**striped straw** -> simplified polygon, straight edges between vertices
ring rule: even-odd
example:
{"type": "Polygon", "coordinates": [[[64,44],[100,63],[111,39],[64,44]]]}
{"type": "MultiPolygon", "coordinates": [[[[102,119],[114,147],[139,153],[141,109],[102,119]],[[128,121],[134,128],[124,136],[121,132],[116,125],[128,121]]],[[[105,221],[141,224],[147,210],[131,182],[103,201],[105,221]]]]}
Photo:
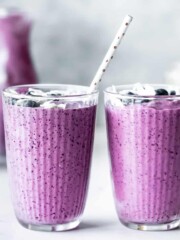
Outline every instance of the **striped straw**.
{"type": "Polygon", "coordinates": [[[99,84],[101,81],[102,77],[106,70],[110,62],[114,55],[114,54],[122,40],[130,24],[133,19],[134,18],[129,15],[127,15],[124,19],[113,41],[102,62],[94,78],[91,83],[89,91],[92,92],[98,88],[99,84]]]}

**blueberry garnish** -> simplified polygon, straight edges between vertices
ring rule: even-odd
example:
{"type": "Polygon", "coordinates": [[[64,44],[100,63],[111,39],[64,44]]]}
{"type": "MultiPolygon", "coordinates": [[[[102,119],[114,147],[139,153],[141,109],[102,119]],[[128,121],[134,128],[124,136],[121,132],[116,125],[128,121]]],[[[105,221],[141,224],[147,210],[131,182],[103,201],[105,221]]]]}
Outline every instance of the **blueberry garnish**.
{"type": "Polygon", "coordinates": [[[36,96],[38,95],[34,92],[36,91],[28,90],[29,91],[25,94],[27,95],[31,95],[32,96],[36,95],[36,96]]]}
{"type": "Polygon", "coordinates": [[[144,99],[140,102],[142,103],[146,103],[151,101],[148,99],[144,99]]]}
{"type": "Polygon", "coordinates": [[[175,90],[171,90],[170,93],[170,95],[176,95],[176,91],[175,90]]]}
{"type": "Polygon", "coordinates": [[[58,94],[52,93],[50,94],[46,94],[49,96],[57,97],[61,97],[63,95],[61,94],[60,94],[56,93],[58,94]]]}
{"type": "Polygon", "coordinates": [[[30,107],[34,108],[35,107],[39,107],[40,105],[40,104],[34,101],[30,100],[22,99],[24,100],[18,100],[16,103],[17,106],[30,107]]]}
{"type": "MultiPolygon", "coordinates": [[[[134,103],[134,99],[132,98],[133,99],[129,98],[131,99],[122,99],[122,103],[126,106],[130,104],[134,103]]],[[[125,93],[125,94],[131,96],[135,95],[136,94],[130,91],[126,92],[125,93]]]]}
{"type": "Polygon", "coordinates": [[[16,104],[17,100],[18,99],[12,98],[11,100],[11,104],[14,105],[16,104]]]}
{"type": "Polygon", "coordinates": [[[156,89],[155,91],[155,95],[168,95],[168,92],[164,89],[156,89]]]}
{"type": "Polygon", "coordinates": [[[135,103],[135,99],[131,98],[133,99],[129,98],[131,99],[126,98],[128,99],[123,99],[121,100],[124,105],[127,106],[127,105],[135,103]]]}
{"type": "Polygon", "coordinates": [[[39,103],[36,102],[31,100],[27,100],[27,103],[23,105],[25,106],[30,107],[39,107],[39,103]]]}
{"type": "Polygon", "coordinates": [[[57,90],[52,90],[48,92],[46,92],[47,96],[59,97],[63,96],[62,92],[61,92],[57,90]]]}
{"type": "Polygon", "coordinates": [[[151,101],[149,99],[145,99],[141,101],[143,102],[141,103],[146,103],[151,101]]]}
{"type": "Polygon", "coordinates": [[[129,95],[136,95],[132,92],[130,91],[126,94],[129,95]]]}
{"type": "Polygon", "coordinates": [[[148,99],[137,99],[133,102],[135,102],[135,104],[140,104],[150,102],[150,100],[148,99]]]}
{"type": "Polygon", "coordinates": [[[126,106],[132,103],[133,101],[133,99],[122,99],[122,103],[126,106]]]}

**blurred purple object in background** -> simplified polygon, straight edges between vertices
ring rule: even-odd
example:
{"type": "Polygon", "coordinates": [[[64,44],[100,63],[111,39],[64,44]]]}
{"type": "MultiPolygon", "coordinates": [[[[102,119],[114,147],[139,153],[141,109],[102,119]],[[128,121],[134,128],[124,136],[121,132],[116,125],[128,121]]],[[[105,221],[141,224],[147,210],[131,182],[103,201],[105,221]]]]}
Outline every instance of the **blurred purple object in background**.
{"type": "MultiPolygon", "coordinates": [[[[37,78],[36,74],[31,57],[29,46],[29,40],[32,23],[28,16],[23,12],[14,8],[0,8],[0,93],[5,88],[9,86],[23,84],[32,84],[37,82],[37,78]]],[[[2,112],[2,100],[0,97],[0,154],[5,154],[4,132],[4,128],[2,112]]]]}

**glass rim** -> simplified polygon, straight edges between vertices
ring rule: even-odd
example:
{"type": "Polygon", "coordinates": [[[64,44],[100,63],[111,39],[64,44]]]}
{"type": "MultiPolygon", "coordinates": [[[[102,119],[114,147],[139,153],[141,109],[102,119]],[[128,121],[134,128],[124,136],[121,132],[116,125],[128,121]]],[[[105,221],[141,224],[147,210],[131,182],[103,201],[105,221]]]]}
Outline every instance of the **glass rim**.
{"type": "MultiPolygon", "coordinates": [[[[109,86],[104,90],[104,94],[108,94],[115,97],[120,98],[137,99],[156,99],[160,100],[175,99],[180,98],[180,94],[176,95],[126,95],[119,93],[114,92],[109,89],[113,87],[111,86],[109,86]]],[[[143,84],[147,84],[153,87],[168,87],[173,89],[171,90],[177,89],[177,87],[180,91],[180,86],[171,84],[151,84],[145,83],[143,84]]],[[[123,84],[121,85],[112,85],[115,87],[117,87],[121,90],[125,90],[127,89],[131,91],[131,90],[134,85],[134,84],[123,84]]]]}
{"type": "Polygon", "coordinates": [[[35,99],[39,100],[42,99],[56,100],[67,99],[73,99],[93,96],[97,96],[99,93],[99,91],[97,90],[92,91],[94,92],[88,92],[89,86],[80,85],[72,84],[43,84],[39,83],[41,84],[28,84],[12,86],[6,88],[1,92],[3,92],[3,96],[8,97],[14,98],[35,99]],[[59,96],[41,96],[27,95],[19,93],[13,92],[13,90],[24,88],[34,88],[38,90],[40,90],[40,88],[44,88],[44,89],[48,88],[52,88],[50,87],[56,88],[51,90],[57,90],[58,87],[64,87],[74,88],[72,87],[79,88],[83,88],[81,89],[88,91],[85,93],[70,94],[59,96]]]}

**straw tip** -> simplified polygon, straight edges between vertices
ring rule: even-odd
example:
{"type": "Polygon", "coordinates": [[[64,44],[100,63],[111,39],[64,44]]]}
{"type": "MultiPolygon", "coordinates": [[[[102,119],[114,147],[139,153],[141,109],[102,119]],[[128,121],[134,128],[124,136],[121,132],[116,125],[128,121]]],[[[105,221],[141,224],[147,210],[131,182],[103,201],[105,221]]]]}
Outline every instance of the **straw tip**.
{"type": "Polygon", "coordinates": [[[133,17],[132,16],[128,14],[128,15],[125,16],[131,21],[133,20],[133,17]]]}

